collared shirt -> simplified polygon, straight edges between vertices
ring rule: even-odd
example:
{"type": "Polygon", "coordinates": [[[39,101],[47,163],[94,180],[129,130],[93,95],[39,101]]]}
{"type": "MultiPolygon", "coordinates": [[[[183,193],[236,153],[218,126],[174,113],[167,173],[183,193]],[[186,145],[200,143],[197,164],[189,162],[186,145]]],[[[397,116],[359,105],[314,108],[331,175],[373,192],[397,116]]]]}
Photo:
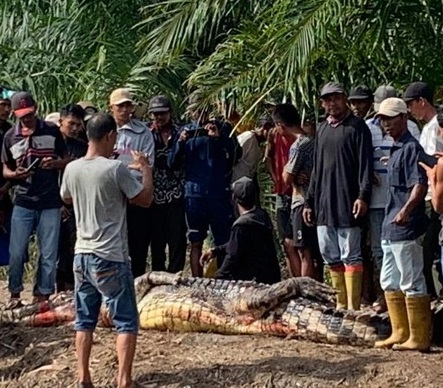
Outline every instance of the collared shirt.
{"type": "Polygon", "coordinates": [[[425,200],[411,212],[408,224],[404,226],[400,226],[394,223],[393,220],[409,199],[414,186],[418,184],[427,186],[427,179],[425,171],[418,165],[418,154],[424,150],[416,139],[407,130],[404,135],[400,138],[398,142],[394,142],[390,151],[390,155],[388,163],[388,195],[387,204],[385,210],[385,217],[382,228],[382,239],[393,241],[401,241],[414,240],[426,232],[428,222],[425,212],[425,200]]]}
{"type": "Polygon", "coordinates": [[[155,146],[155,160],[153,173],[154,189],[154,203],[159,205],[166,204],[178,201],[183,198],[184,173],[183,169],[174,170],[169,167],[167,161],[169,152],[170,152],[173,146],[173,140],[179,132],[179,127],[173,123],[171,127],[170,135],[166,143],[164,143],[161,134],[153,122],[148,125],[153,135],[155,146]]]}
{"type": "MultiPolygon", "coordinates": [[[[378,184],[372,186],[372,192],[370,206],[371,209],[384,209],[387,202],[388,180],[388,171],[386,166],[379,160],[383,157],[389,157],[391,146],[392,148],[393,140],[389,135],[385,134],[380,125],[380,118],[373,118],[366,121],[366,122],[371,132],[372,139],[373,159],[373,168],[378,180],[378,184]]],[[[417,141],[420,139],[420,131],[417,125],[412,120],[408,120],[408,130],[417,141]]]]}
{"type": "MultiPolygon", "coordinates": [[[[138,120],[132,119],[129,123],[117,128],[117,138],[115,150],[118,155],[117,159],[127,166],[132,163],[133,159],[131,151],[139,151],[145,153],[147,156],[151,165],[154,165],[155,157],[155,149],[153,136],[146,124],[138,120]]],[[[140,172],[133,170],[130,171],[136,176],[141,177],[140,172]]]]}
{"type": "MultiPolygon", "coordinates": [[[[32,164],[36,159],[41,159],[46,157],[59,158],[64,158],[66,154],[66,145],[62,135],[58,127],[53,124],[38,119],[35,132],[28,136],[23,136],[21,127],[19,123],[5,134],[2,151],[2,162],[6,164],[11,170],[15,170],[19,166],[26,168],[32,164]]],[[[39,210],[57,208],[61,207],[62,203],[59,193],[59,170],[37,168],[33,174],[25,181],[19,180],[15,189],[15,195],[14,204],[25,208],[39,210]]]]}
{"type": "Polygon", "coordinates": [[[326,120],[329,124],[331,126],[335,128],[336,127],[343,123],[350,114],[352,112],[348,111],[342,116],[343,117],[337,118],[330,116],[327,117],[326,120]]]}

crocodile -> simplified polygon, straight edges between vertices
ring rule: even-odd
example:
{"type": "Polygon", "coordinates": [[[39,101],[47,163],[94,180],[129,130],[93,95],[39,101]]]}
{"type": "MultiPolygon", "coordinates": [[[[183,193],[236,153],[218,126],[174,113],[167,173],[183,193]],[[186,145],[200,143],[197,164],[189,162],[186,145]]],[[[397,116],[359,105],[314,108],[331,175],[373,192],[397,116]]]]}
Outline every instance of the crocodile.
{"type": "MultiPolygon", "coordinates": [[[[260,334],[303,339],[322,343],[372,346],[375,341],[390,336],[390,324],[387,315],[379,315],[372,312],[339,310],[334,310],[335,291],[327,285],[305,277],[287,279],[273,285],[262,284],[251,281],[233,281],[216,279],[184,277],[180,274],[172,274],[161,272],[150,272],[134,280],[141,329],[169,330],[174,331],[210,332],[224,334],[260,334]]],[[[34,326],[48,326],[72,322],[75,318],[73,294],[62,293],[46,302],[28,305],[17,309],[0,311],[0,323],[10,323],[34,326]]],[[[112,320],[105,305],[101,307],[99,325],[107,327],[112,327],[112,320]]]]}

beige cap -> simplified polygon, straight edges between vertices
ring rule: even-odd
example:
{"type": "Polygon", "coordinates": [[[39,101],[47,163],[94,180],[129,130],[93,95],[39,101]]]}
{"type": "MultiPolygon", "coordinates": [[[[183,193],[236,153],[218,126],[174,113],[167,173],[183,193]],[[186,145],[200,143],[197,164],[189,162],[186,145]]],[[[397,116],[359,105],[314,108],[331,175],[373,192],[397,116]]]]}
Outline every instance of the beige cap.
{"type": "Polygon", "coordinates": [[[44,121],[53,123],[58,126],[59,126],[60,117],[60,113],[58,112],[52,112],[46,116],[44,121]]]}
{"type": "Polygon", "coordinates": [[[120,88],[113,91],[110,96],[110,105],[119,105],[126,102],[133,102],[132,95],[129,89],[125,88],[120,88]]]}
{"type": "Polygon", "coordinates": [[[85,110],[88,108],[92,108],[96,110],[97,110],[96,106],[90,101],[81,101],[76,104],[79,105],[85,110]]]}
{"type": "Polygon", "coordinates": [[[384,115],[382,116],[394,117],[400,114],[407,114],[407,111],[408,112],[406,103],[401,99],[396,97],[392,97],[386,99],[381,102],[377,116],[384,115]]]}

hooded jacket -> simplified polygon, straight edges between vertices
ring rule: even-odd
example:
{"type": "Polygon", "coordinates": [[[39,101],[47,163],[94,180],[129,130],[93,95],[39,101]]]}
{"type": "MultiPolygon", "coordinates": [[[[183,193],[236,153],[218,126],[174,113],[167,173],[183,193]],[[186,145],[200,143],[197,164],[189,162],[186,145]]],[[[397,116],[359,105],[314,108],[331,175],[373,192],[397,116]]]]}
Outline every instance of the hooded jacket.
{"type": "Polygon", "coordinates": [[[224,260],[221,268],[217,271],[216,278],[236,280],[254,280],[261,283],[273,284],[281,280],[280,270],[275,245],[273,233],[273,226],[269,215],[262,209],[254,208],[240,216],[235,222],[232,227],[229,241],[225,245],[214,248],[214,253],[219,257],[225,254],[224,260]]]}

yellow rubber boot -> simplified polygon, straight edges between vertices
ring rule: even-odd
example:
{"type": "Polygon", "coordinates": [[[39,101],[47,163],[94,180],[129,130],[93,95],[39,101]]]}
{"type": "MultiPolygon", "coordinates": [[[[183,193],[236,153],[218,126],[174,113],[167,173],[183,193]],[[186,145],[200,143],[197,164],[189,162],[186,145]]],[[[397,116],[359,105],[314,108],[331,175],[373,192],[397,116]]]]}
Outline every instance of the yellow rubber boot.
{"type": "Polygon", "coordinates": [[[343,309],[347,310],[347,301],[346,286],[345,279],[343,271],[335,271],[330,269],[330,275],[333,288],[337,291],[336,300],[337,300],[336,309],[339,310],[343,309]]]}
{"type": "Polygon", "coordinates": [[[429,351],[431,343],[431,320],[430,297],[428,294],[423,296],[412,296],[406,297],[406,306],[409,325],[409,329],[410,335],[407,341],[393,346],[393,350],[416,350],[424,352],[429,351]]]}
{"type": "Polygon", "coordinates": [[[409,338],[409,334],[408,317],[406,307],[404,294],[400,291],[393,292],[385,292],[385,298],[388,310],[392,331],[391,336],[384,340],[375,342],[375,348],[389,348],[396,344],[404,342],[409,338]]]}
{"type": "Polygon", "coordinates": [[[363,266],[346,266],[345,276],[345,280],[347,296],[347,301],[348,309],[353,310],[360,310],[361,294],[363,274],[363,266]]]}

